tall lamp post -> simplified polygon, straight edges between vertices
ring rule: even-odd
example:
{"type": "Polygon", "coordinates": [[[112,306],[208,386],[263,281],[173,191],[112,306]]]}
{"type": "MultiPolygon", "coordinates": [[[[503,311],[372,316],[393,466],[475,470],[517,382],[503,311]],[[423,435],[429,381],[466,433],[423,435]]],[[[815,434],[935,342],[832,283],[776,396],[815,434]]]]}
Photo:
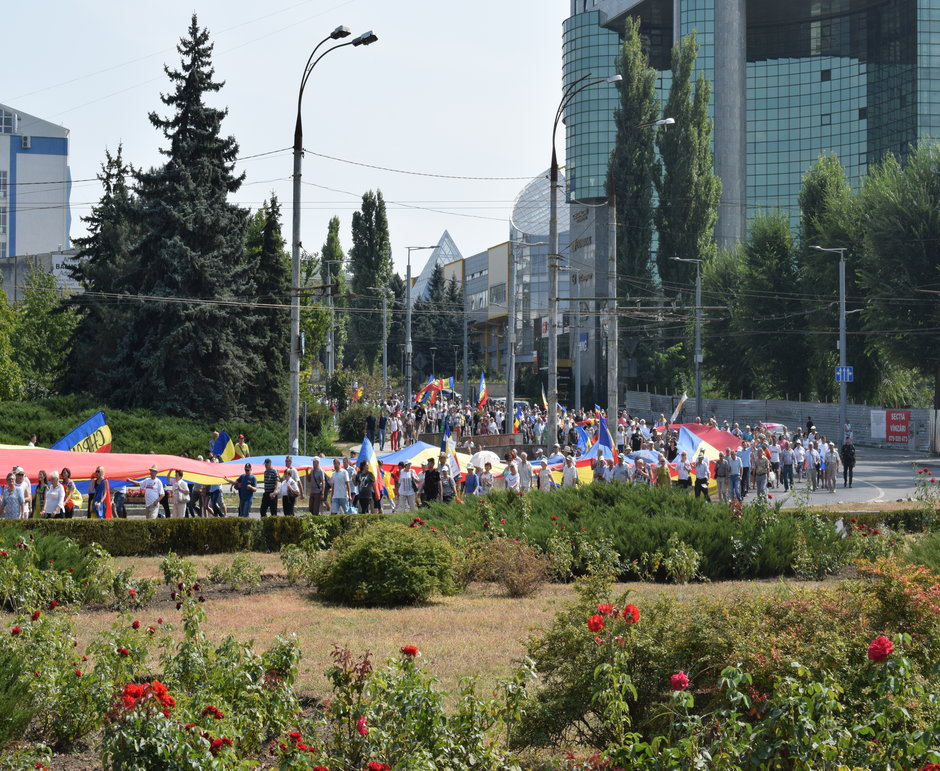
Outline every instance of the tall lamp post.
{"type": "Polygon", "coordinates": [[[573,83],[566,89],[560,102],[554,120],[552,134],[552,150],[550,172],[550,213],[549,230],[550,252],[548,256],[549,282],[548,308],[549,312],[548,371],[548,417],[545,434],[545,443],[549,454],[557,440],[558,364],[557,316],[558,312],[558,271],[560,258],[558,236],[557,197],[559,167],[557,159],[556,144],[557,127],[566,109],[578,93],[594,85],[619,82],[623,77],[619,74],[606,78],[589,80],[593,73],[589,73],[573,83]]]}
{"type": "Polygon", "coordinates": [[[413,399],[412,384],[412,310],[411,289],[412,285],[411,276],[411,252],[419,250],[437,249],[437,245],[431,246],[406,246],[407,254],[406,282],[406,314],[405,331],[406,335],[405,344],[405,387],[406,409],[411,408],[413,399]]]}
{"type": "Polygon", "coordinates": [[[434,378],[435,374],[435,359],[437,347],[432,345],[429,349],[431,353],[432,363],[431,377],[434,378]]]}
{"type": "Polygon", "coordinates": [[[700,268],[703,261],[699,259],[691,259],[672,257],[677,262],[696,263],[695,308],[695,351],[694,355],[695,367],[696,413],[701,418],[703,405],[701,383],[701,366],[702,362],[701,339],[701,315],[702,309],[700,268]]]}
{"type": "Polygon", "coordinates": [[[845,275],[845,254],[846,248],[842,247],[825,248],[814,244],[810,248],[817,251],[839,254],[839,366],[842,374],[839,379],[839,391],[840,401],[839,414],[840,424],[838,436],[842,436],[842,444],[845,444],[845,427],[847,420],[847,397],[846,362],[847,358],[846,347],[846,298],[845,275]]]}
{"type": "Polygon", "coordinates": [[[301,174],[303,146],[302,115],[301,111],[304,89],[315,66],[324,56],[342,47],[368,45],[379,39],[372,31],[366,32],[350,41],[333,46],[316,57],[318,50],[329,41],[348,37],[351,33],[347,27],[341,26],[335,29],[314,48],[307,60],[299,88],[293,147],[293,173],[292,262],[292,279],[290,329],[290,356],[288,436],[290,451],[299,455],[300,310],[300,223],[301,174]]]}

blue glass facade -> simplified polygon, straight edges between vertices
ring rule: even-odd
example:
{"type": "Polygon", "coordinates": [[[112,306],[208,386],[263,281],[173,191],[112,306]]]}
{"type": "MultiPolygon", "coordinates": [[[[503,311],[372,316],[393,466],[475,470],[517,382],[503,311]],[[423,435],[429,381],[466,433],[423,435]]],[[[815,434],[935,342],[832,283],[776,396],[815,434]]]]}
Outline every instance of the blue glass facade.
{"type": "MultiPolygon", "coordinates": [[[[834,153],[839,157],[851,182],[857,185],[870,166],[890,152],[901,156],[921,137],[940,137],[940,0],[746,0],[746,172],[746,201],[748,218],[761,209],[787,212],[795,226],[798,220],[798,196],[802,177],[819,156],[834,153]]],[[[626,13],[639,15],[651,62],[660,73],[660,96],[665,102],[670,82],[669,55],[673,40],[673,0],[606,0],[599,9],[575,14],[565,23],[564,54],[565,85],[589,70],[603,76],[614,71],[593,69],[618,52],[613,37],[622,27],[626,13]]],[[[606,164],[614,139],[612,115],[617,95],[590,88],[589,98],[572,106],[568,148],[572,194],[580,198],[603,197],[606,164]]],[[[729,0],[679,0],[678,30],[683,36],[695,28],[700,48],[698,66],[714,84],[717,66],[726,66],[734,51],[716,50],[716,6],[735,7],[729,0]]],[[[717,117],[713,135],[717,146],[725,129],[717,117]]]]}

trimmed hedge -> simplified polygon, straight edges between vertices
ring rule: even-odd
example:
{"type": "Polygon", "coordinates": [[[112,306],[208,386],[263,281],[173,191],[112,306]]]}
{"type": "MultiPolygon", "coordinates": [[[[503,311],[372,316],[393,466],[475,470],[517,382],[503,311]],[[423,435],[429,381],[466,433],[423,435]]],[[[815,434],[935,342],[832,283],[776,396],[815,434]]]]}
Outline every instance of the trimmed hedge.
{"type": "MultiPolygon", "coordinates": [[[[241,551],[278,551],[283,544],[298,543],[302,536],[302,517],[287,517],[279,516],[259,520],[234,517],[219,518],[98,520],[81,519],[63,520],[0,520],[0,533],[4,527],[62,535],[83,546],[94,542],[99,544],[113,556],[143,556],[162,555],[172,551],[182,555],[225,553],[241,551]]],[[[357,523],[379,521],[381,514],[329,516],[321,519],[328,527],[327,542],[356,527],[357,523]]]]}

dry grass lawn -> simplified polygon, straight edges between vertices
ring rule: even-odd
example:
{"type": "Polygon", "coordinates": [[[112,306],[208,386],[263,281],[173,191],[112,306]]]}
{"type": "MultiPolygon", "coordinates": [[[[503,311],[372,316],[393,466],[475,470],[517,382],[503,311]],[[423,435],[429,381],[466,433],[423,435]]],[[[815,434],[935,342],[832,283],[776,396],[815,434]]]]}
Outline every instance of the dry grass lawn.
{"type": "MultiPolygon", "coordinates": [[[[304,587],[279,586],[256,594],[210,593],[205,609],[207,614],[206,631],[213,640],[231,634],[262,649],[277,635],[294,635],[303,653],[298,684],[303,692],[324,695],[328,684],[322,672],[329,666],[333,645],[347,646],[354,652],[370,651],[379,662],[398,653],[400,646],[411,643],[420,649],[426,666],[450,691],[462,677],[475,676],[486,689],[510,674],[514,663],[523,657],[527,637],[553,619],[554,615],[576,596],[571,586],[548,583],[533,597],[517,599],[502,597],[491,584],[474,584],[462,595],[438,598],[426,606],[389,609],[346,608],[321,602],[304,587]]],[[[688,599],[707,595],[712,597],[774,590],[778,581],[749,581],[673,586],[635,583],[618,587],[630,591],[632,601],[642,608],[662,593],[688,599]]],[[[84,645],[119,619],[117,612],[82,610],[77,619],[80,645],[84,645]]],[[[172,623],[180,616],[164,591],[160,590],[155,604],[138,615],[143,624],[154,623],[158,616],[172,623]]],[[[159,558],[116,558],[117,567],[133,566],[138,576],[160,580],[159,558]]],[[[250,556],[262,565],[264,574],[283,577],[284,572],[277,554],[255,553],[250,556]]],[[[215,555],[191,558],[202,578],[214,563],[230,561],[231,556],[215,555]]]]}

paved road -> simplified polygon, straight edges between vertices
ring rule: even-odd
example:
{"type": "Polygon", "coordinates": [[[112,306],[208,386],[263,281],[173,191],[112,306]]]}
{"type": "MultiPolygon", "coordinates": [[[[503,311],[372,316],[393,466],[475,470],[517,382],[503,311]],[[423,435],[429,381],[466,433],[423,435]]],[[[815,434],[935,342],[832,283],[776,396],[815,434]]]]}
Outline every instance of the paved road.
{"type": "MultiPolygon", "coordinates": [[[[837,479],[837,487],[834,493],[823,490],[809,493],[809,504],[814,505],[849,502],[853,503],[892,502],[901,499],[905,500],[914,496],[916,475],[912,467],[915,462],[921,468],[929,468],[940,477],[940,459],[922,454],[905,451],[857,447],[857,460],[852,488],[844,488],[841,469],[837,479]]],[[[795,506],[805,490],[805,482],[796,485],[797,496],[783,492],[782,487],[772,491],[775,497],[784,502],[784,506],[795,506]]]]}

